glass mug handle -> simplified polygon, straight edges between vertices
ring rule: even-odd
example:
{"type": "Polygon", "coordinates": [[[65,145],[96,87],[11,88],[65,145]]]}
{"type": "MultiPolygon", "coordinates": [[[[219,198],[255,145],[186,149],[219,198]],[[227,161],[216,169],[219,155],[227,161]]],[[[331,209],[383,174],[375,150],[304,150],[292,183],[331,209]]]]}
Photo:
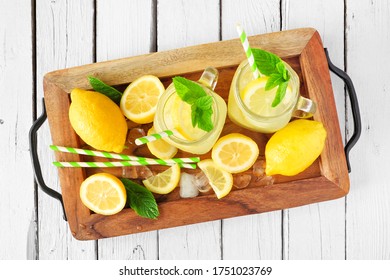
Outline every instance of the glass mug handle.
{"type": "Polygon", "coordinates": [[[207,67],[202,74],[199,80],[197,81],[201,84],[212,90],[214,90],[218,80],[219,73],[217,69],[213,67],[207,67]]]}
{"type": "Polygon", "coordinates": [[[312,117],[315,112],[316,112],[316,108],[317,106],[315,102],[307,98],[300,96],[299,97],[296,106],[294,113],[293,111],[293,116],[299,118],[308,118],[312,117]]]}

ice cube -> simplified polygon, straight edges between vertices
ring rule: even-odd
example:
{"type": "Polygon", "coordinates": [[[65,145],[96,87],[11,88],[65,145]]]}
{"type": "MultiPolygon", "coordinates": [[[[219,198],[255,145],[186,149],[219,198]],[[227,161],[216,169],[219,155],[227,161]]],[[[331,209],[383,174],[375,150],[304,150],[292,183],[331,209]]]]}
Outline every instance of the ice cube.
{"type": "Polygon", "coordinates": [[[211,189],[211,185],[210,187],[209,181],[207,177],[203,172],[198,172],[200,173],[195,174],[194,183],[198,190],[203,193],[209,192],[211,189]]]}
{"type": "Polygon", "coordinates": [[[127,167],[123,167],[122,170],[122,176],[123,178],[136,179],[145,179],[150,177],[154,175],[152,171],[146,166],[129,166],[127,167]]]}
{"type": "Polygon", "coordinates": [[[256,161],[252,168],[252,174],[257,177],[263,177],[265,174],[265,160],[263,159],[261,159],[256,161]]]}
{"type": "Polygon", "coordinates": [[[198,196],[199,192],[198,188],[195,185],[195,176],[187,173],[182,172],[184,173],[181,173],[180,184],[180,197],[185,198],[189,198],[198,196]]]}
{"type": "Polygon", "coordinates": [[[268,186],[273,185],[274,181],[274,177],[272,176],[264,176],[263,178],[259,179],[258,184],[260,186],[268,186]]]}
{"type": "Polygon", "coordinates": [[[252,177],[250,174],[234,174],[233,177],[233,186],[238,189],[242,189],[247,187],[250,184],[252,177]]]}

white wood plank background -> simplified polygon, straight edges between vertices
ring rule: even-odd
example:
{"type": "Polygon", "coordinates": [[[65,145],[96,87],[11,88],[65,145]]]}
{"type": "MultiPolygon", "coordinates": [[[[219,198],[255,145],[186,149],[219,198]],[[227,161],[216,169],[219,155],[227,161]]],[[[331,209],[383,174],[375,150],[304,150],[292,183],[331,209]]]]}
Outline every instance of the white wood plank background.
{"type": "MultiPolygon", "coordinates": [[[[0,259],[390,259],[390,190],[386,178],[389,151],[387,121],[390,117],[389,109],[390,71],[386,65],[390,64],[390,5],[387,0],[330,0],[269,0],[265,1],[213,0],[115,0],[20,0],[12,1],[0,0],[0,147],[4,159],[0,161],[0,259]],[[28,131],[33,121],[42,111],[41,99],[43,95],[42,82],[43,75],[50,71],[78,65],[233,38],[237,38],[235,22],[241,22],[249,35],[309,26],[318,29],[335,65],[347,70],[354,82],[358,95],[363,125],[362,137],[351,152],[351,189],[347,198],[280,211],[94,241],[77,241],[71,236],[67,223],[63,221],[60,205],[37,188],[34,182],[29,156],[28,131]]],[[[60,191],[56,169],[52,166],[53,154],[47,148],[52,139],[46,123],[39,131],[39,154],[46,183],[56,190],[60,191]]],[[[347,140],[354,130],[348,98],[345,95],[343,83],[332,75],[333,85],[342,133],[347,140]]]]}

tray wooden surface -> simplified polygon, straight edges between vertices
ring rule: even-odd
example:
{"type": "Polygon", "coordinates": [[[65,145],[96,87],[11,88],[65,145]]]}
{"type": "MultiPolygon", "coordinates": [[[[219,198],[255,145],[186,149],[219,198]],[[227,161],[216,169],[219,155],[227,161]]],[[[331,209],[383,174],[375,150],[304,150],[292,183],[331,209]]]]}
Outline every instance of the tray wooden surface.
{"type": "MultiPolygon", "coordinates": [[[[302,95],[310,98],[318,104],[318,109],[313,118],[323,123],[328,134],[324,149],[320,157],[305,171],[293,177],[275,176],[273,185],[265,185],[259,180],[252,178],[250,185],[243,189],[233,189],[229,195],[219,200],[213,193],[185,199],[180,198],[178,188],[170,194],[156,197],[161,215],[155,220],[139,217],[132,209],[126,208],[116,215],[106,216],[93,213],[83,205],[79,197],[79,188],[83,180],[91,174],[103,170],[82,168],[59,168],[58,170],[64,204],[71,232],[76,239],[85,240],[104,238],[221,219],[294,207],[339,198],[346,195],[349,190],[349,178],[328,66],[319,34],[314,28],[305,28],[248,37],[251,46],[274,52],[291,65],[300,77],[302,95]]],[[[121,89],[140,76],[150,74],[158,76],[166,86],[170,84],[173,76],[180,75],[197,81],[206,66],[215,66],[220,72],[219,79],[215,91],[227,101],[231,81],[236,68],[245,57],[239,40],[235,39],[133,57],[97,63],[60,70],[46,74],[44,78],[44,94],[47,113],[53,144],[72,147],[82,147],[84,144],[71,127],[68,116],[70,102],[69,93],[74,88],[91,89],[86,77],[91,75],[121,89]]],[[[227,118],[222,135],[233,131],[248,135],[257,141],[260,149],[260,155],[264,156],[264,147],[270,135],[251,132],[235,125],[227,118]]],[[[61,161],[87,161],[87,156],[56,152],[56,160],[61,161]]],[[[122,168],[107,168],[103,171],[121,176],[122,168]]],[[[126,152],[138,155],[149,156],[146,148],[126,152]]],[[[179,151],[177,157],[189,155],[179,151]]],[[[158,167],[149,167],[153,171],[158,171],[158,167]]],[[[209,153],[200,158],[211,158],[209,153]]],[[[146,130],[150,125],[142,125],[146,130]]]]}

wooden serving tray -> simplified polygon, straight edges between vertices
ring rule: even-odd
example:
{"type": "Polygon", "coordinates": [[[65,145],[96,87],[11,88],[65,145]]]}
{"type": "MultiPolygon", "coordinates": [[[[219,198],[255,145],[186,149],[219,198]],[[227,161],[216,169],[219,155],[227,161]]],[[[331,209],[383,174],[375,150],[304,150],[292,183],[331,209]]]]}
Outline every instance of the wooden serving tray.
{"type": "MultiPolygon", "coordinates": [[[[324,123],[328,135],[322,155],[306,170],[294,177],[275,176],[273,185],[263,185],[260,180],[252,179],[249,187],[242,189],[233,189],[230,194],[219,200],[213,193],[185,199],[180,198],[178,188],[170,194],[157,198],[160,214],[157,220],[139,217],[131,208],[126,208],[116,215],[104,216],[93,213],[83,205],[79,197],[79,188],[84,178],[99,170],[82,168],[58,168],[64,205],[71,232],[75,238],[82,240],[97,239],[172,227],[288,208],[339,198],[346,195],[349,190],[349,179],[329,71],[320,36],[315,29],[306,28],[248,37],[251,46],[274,52],[291,65],[300,77],[302,95],[310,98],[318,104],[318,109],[313,118],[324,123]]],[[[71,127],[68,117],[70,102],[69,93],[75,87],[91,89],[86,76],[92,75],[99,78],[108,84],[124,89],[130,82],[143,75],[150,74],[158,76],[166,86],[171,83],[172,76],[180,75],[197,81],[206,66],[214,66],[220,70],[219,80],[215,91],[227,100],[230,84],[236,68],[245,58],[239,39],[235,39],[150,54],[98,63],[56,71],[46,74],[44,78],[44,95],[53,144],[71,147],[82,147],[83,143],[71,127]]],[[[260,155],[264,155],[264,147],[270,135],[251,132],[234,125],[227,119],[222,135],[234,131],[248,135],[256,140],[260,149],[260,155]]],[[[57,161],[87,161],[85,156],[56,152],[57,161]]],[[[103,171],[121,175],[121,168],[107,168],[103,171]]],[[[147,153],[146,148],[133,152],[137,154],[147,153]]],[[[180,151],[177,157],[189,155],[180,151]]],[[[208,153],[201,158],[211,158],[208,153]]],[[[252,169],[246,172],[252,175],[252,169]]]]}

